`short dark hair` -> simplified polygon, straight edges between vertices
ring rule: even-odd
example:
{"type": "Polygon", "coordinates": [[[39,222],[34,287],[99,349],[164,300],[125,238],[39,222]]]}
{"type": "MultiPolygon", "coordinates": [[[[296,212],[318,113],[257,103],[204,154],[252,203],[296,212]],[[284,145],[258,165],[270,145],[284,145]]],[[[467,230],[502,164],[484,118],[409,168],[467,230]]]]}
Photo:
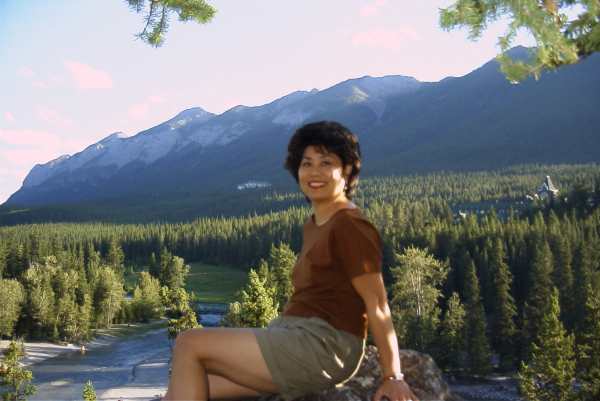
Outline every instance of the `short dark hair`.
{"type": "MultiPolygon", "coordinates": [[[[360,147],[357,136],[346,127],[337,122],[331,121],[320,121],[307,124],[297,129],[289,141],[287,157],[285,161],[284,168],[289,171],[298,184],[299,182],[298,171],[306,148],[311,145],[335,154],[341,159],[343,169],[348,165],[352,165],[352,170],[349,176],[345,191],[346,197],[351,200],[354,195],[358,184],[358,178],[361,168],[361,154],[360,147]]],[[[309,198],[305,197],[308,202],[310,202],[309,198]]]]}

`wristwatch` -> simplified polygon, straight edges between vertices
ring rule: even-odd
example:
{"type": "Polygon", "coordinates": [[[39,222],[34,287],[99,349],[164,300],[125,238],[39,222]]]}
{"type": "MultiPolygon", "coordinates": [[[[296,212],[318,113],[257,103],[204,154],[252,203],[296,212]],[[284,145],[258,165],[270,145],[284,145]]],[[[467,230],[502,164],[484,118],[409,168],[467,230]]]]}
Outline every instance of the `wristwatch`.
{"type": "Polygon", "coordinates": [[[403,381],[404,380],[404,376],[401,372],[400,374],[396,375],[395,374],[384,376],[382,380],[383,382],[389,380],[399,381],[403,381]]]}

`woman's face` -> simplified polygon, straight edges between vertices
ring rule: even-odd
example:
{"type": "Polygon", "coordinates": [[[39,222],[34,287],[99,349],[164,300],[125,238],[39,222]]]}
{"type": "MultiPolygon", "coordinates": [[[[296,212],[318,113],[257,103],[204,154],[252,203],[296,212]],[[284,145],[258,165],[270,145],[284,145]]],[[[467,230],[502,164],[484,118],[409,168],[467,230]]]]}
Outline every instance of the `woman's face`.
{"type": "Polygon", "coordinates": [[[343,173],[342,162],[339,156],[334,153],[330,153],[323,149],[311,145],[306,148],[298,170],[299,182],[301,190],[312,202],[331,202],[335,201],[346,200],[344,189],[347,181],[346,180],[352,169],[351,165],[346,165],[346,171],[343,173]]]}

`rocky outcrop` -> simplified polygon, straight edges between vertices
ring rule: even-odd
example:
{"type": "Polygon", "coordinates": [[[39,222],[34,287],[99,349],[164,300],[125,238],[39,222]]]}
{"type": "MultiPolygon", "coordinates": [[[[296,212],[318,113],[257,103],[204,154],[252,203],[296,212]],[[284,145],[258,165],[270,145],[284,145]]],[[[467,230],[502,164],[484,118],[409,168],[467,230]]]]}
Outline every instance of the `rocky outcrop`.
{"type": "MultiPolygon", "coordinates": [[[[405,379],[417,397],[422,401],[460,401],[461,398],[451,393],[448,384],[444,381],[441,371],[430,356],[413,350],[400,350],[400,354],[402,369],[405,379]]],[[[381,376],[376,347],[368,345],[360,368],[355,376],[341,387],[328,390],[322,392],[301,397],[296,401],[370,401],[377,390],[381,376]]],[[[281,401],[281,397],[275,396],[258,398],[258,401],[281,401]]]]}

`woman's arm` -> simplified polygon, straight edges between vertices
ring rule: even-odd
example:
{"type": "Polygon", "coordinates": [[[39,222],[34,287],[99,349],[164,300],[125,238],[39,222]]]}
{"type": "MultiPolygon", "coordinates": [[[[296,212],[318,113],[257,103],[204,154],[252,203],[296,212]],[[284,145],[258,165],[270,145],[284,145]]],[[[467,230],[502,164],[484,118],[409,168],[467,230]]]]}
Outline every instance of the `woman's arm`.
{"type": "Polygon", "coordinates": [[[416,401],[417,399],[402,378],[397,338],[394,328],[387,300],[387,296],[381,273],[374,274],[363,274],[352,279],[352,284],[365,303],[370,330],[379,352],[381,369],[384,379],[374,397],[374,401],[379,401],[384,395],[391,401],[416,401]],[[399,379],[387,379],[392,377],[399,379]]]}

